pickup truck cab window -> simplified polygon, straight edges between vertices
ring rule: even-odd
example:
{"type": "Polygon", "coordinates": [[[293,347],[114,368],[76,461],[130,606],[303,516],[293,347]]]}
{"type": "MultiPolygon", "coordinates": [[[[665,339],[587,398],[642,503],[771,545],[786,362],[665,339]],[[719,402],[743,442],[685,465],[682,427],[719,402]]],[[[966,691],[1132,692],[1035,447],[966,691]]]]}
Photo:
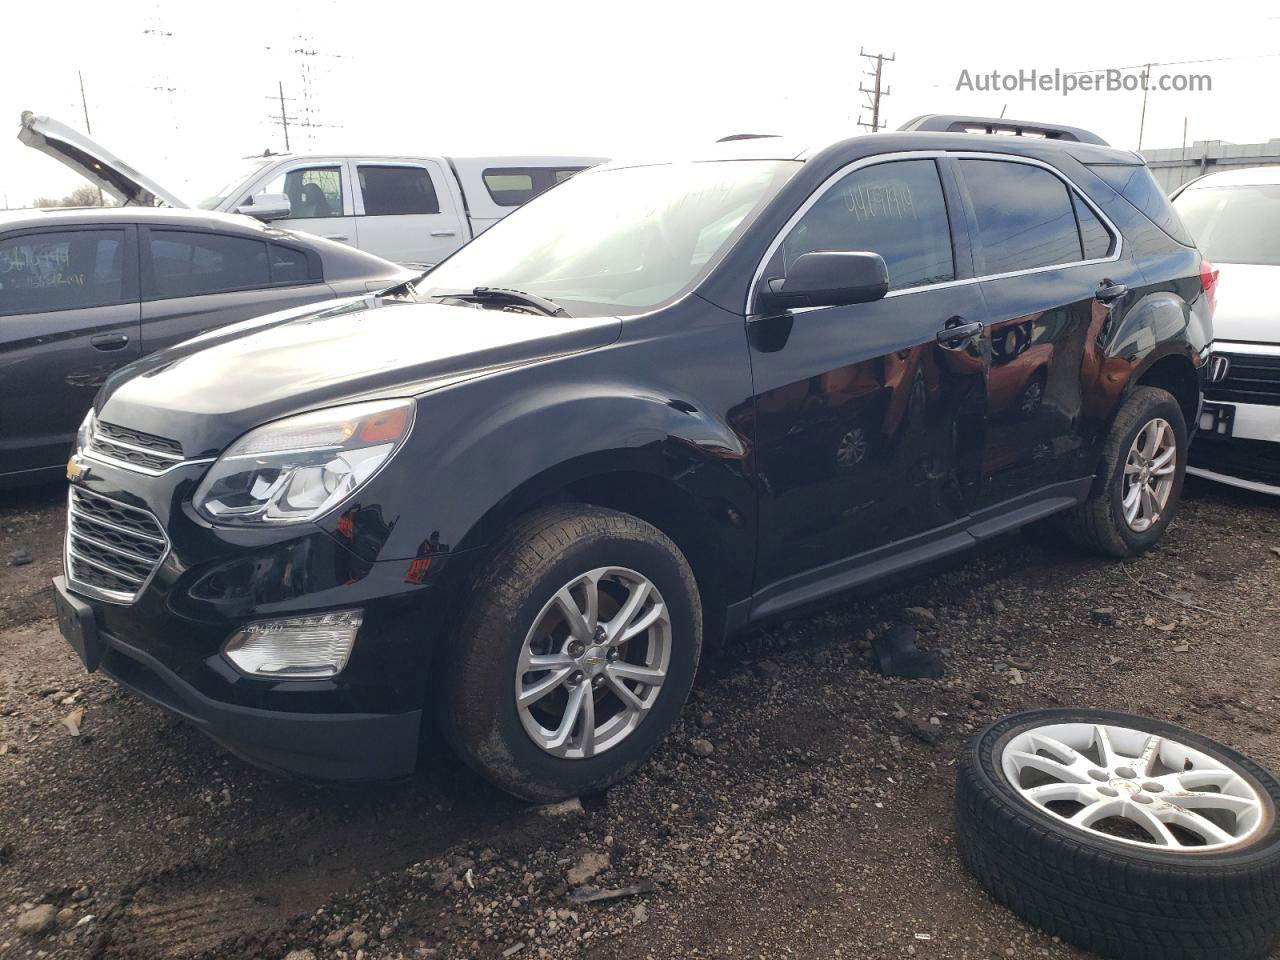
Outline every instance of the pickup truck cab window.
{"type": "Polygon", "coordinates": [[[436,214],[441,212],[439,199],[428,170],[420,166],[360,165],[356,169],[364,205],[364,216],[436,214]]]}
{"type": "Polygon", "coordinates": [[[579,175],[533,203],[520,209],[470,243],[429,275],[430,295],[441,296],[482,286],[518,289],[553,300],[575,316],[641,313],[676,298],[699,280],[768,199],[788,180],[800,165],[789,161],[756,160],[661,164],[602,170],[579,175]]]}
{"type": "Polygon", "coordinates": [[[317,219],[344,216],[341,166],[335,164],[321,166],[297,168],[281,174],[259,189],[255,193],[286,194],[290,199],[292,207],[290,219],[317,219]]]}

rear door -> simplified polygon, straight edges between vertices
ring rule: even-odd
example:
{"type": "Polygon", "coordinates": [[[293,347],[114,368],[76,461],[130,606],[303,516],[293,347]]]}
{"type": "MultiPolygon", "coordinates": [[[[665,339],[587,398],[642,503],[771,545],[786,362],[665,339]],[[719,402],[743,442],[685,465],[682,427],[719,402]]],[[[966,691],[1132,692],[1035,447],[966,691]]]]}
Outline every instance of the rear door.
{"type": "Polygon", "coordinates": [[[1053,485],[1079,479],[1088,473],[1083,420],[1089,391],[1096,388],[1096,342],[1113,306],[1096,298],[1105,281],[1134,286],[1141,284],[1130,261],[1119,261],[1119,235],[1100,212],[1056,169],[1038,162],[1005,156],[960,158],[954,161],[966,197],[975,266],[987,306],[986,332],[991,358],[987,390],[988,404],[981,486],[976,505],[978,511],[1026,496],[1035,497],[1053,485]]]}
{"type": "Polygon", "coordinates": [[[966,517],[975,484],[983,421],[984,359],[976,332],[940,343],[938,332],[976,322],[984,310],[977,284],[953,283],[967,268],[963,235],[954,234],[935,158],[876,161],[833,179],[801,212],[768,256],[757,285],[782,276],[801,254],[817,250],[873,251],[885,258],[890,277],[890,294],[878,302],[792,311],[781,315],[748,318],[755,387],[755,461],[762,488],[757,588],[823,576],[848,558],[941,529],[966,517]]]}
{"type": "Polygon", "coordinates": [[[0,475],[52,467],[66,461],[77,428],[108,375],[140,355],[137,240],[135,227],[128,225],[79,226],[18,231],[0,235],[0,475]]]}
{"type": "Polygon", "coordinates": [[[319,258],[296,246],[255,237],[205,230],[147,227],[141,229],[142,277],[142,344],[144,354],[168,347],[205,331],[305,303],[326,299],[333,295],[320,274],[319,258]]]}
{"type": "Polygon", "coordinates": [[[355,208],[358,245],[362,250],[408,266],[428,267],[440,262],[464,242],[466,236],[461,217],[445,179],[446,173],[441,164],[432,160],[412,161],[387,161],[353,160],[356,187],[355,208]]]}

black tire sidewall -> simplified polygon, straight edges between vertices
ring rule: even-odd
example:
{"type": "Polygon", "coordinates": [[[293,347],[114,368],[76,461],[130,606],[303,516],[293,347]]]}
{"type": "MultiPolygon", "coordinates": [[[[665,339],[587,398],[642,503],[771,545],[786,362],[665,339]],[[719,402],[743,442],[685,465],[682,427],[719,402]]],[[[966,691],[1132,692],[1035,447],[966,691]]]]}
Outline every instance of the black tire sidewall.
{"type": "Polygon", "coordinates": [[[979,732],[971,742],[968,759],[988,792],[998,796],[1012,813],[1080,846],[1104,851],[1111,856],[1146,864],[1161,863],[1186,869],[1199,865],[1240,867],[1280,858],[1280,831],[1277,827],[1277,812],[1280,808],[1280,783],[1271,773],[1238,752],[1218,742],[1171,723],[1113,711],[1074,709],[1028,711],[1005,718],[979,732]],[[1026,801],[1002,773],[999,760],[1005,744],[1020,733],[1041,725],[1073,722],[1096,723],[1133,728],[1163,735],[1215,757],[1245,779],[1270,804],[1269,823],[1252,842],[1243,846],[1200,854],[1191,852],[1168,853],[1134,846],[1070,827],[1058,818],[1026,801]]]}
{"type": "Polygon", "coordinates": [[[501,636],[460,637],[456,642],[481,644],[485,655],[463,658],[448,680],[455,703],[465,706],[466,720],[460,725],[464,750],[483,752],[483,771],[507,789],[533,799],[553,799],[601,789],[622,778],[642,762],[666,736],[682,710],[696,672],[701,646],[701,610],[692,576],[683,560],[655,540],[596,534],[585,541],[572,541],[554,560],[531,579],[521,601],[507,613],[507,626],[501,636]],[[529,737],[520,720],[514,692],[516,662],[529,629],[555,591],[587,571],[604,566],[626,567],[648,578],[659,590],[671,620],[671,650],[667,675],[656,702],[636,729],[619,743],[593,758],[561,759],[545,752],[529,737]]]}
{"type": "Polygon", "coordinates": [[[1180,406],[1172,395],[1163,391],[1138,394],[1142,406],[1136,413],[1136,422],[1120,436],[1117,456],[1106,482],[1110,485],[1110,516],[1116,532],[1134,554],[1145,552],[1158,543],[1176,514],[1180,501],[1187,463],[1189,441],[1186,424],[1180,406]],[[1134,531],[1124,518],[1123,497],[1123,473],[1128,454],[1135,439],[1152,419],[1164,418],[1174,429],[1177,447],[1174,480],[1167,505],[1159,520],[1146,531],[1134,531]]]}

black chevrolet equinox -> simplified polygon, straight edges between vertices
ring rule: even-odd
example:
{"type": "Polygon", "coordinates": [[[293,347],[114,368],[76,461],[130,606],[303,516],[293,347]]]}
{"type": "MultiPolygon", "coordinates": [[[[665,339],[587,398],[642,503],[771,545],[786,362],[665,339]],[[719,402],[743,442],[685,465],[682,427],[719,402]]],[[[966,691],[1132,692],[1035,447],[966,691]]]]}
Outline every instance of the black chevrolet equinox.
{"type": "Polygon", "coordinates": [[[627,775],[665,738],[689,693],[703,644],[754,621],[1043,519],[1103,554],[1133,556],[1157,544],[1175,513],[1207,368],[1216,273],[1196,249],[1138,156],[1071,128],[929,115],[903,129],[803,149],[779,137],[734,139],[691,159],[609,164],[580,174],[521,208],[425,275],[381,293],[275,314],[216,331],[136,362],[109,378],[81,429],[71,462],[64,576],[55,581],[61,629],[84,661],[256,763],[316,780],[345,781],[406,775],[415,768],[424,731],[439,727],[462,758],[505,790],[540,801],[601,789],[627,775]]]}

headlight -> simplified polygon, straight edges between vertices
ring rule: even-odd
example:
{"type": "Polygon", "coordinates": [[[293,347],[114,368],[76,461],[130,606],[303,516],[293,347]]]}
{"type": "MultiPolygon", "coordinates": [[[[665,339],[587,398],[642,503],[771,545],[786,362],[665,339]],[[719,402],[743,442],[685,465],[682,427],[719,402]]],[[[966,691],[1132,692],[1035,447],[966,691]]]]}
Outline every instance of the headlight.
{"type": "Polygon", "coordinates": [[[250,431],[232,444],[206,474],[192,498],[195,508],[209,519],[220,523],[275,524],[312,520],[328,512],[358,489],[394,454],[412,427],[414,401],[406,399],[351,404],[292,417],[250,431]]]}
{"type": "Polygon", "coordinates": [[[81,453],[88,445],[92,432],[95,419],[95,413],[93,407],[90,408],[77,431],[74,450],[75,455],[81,453]]]}

